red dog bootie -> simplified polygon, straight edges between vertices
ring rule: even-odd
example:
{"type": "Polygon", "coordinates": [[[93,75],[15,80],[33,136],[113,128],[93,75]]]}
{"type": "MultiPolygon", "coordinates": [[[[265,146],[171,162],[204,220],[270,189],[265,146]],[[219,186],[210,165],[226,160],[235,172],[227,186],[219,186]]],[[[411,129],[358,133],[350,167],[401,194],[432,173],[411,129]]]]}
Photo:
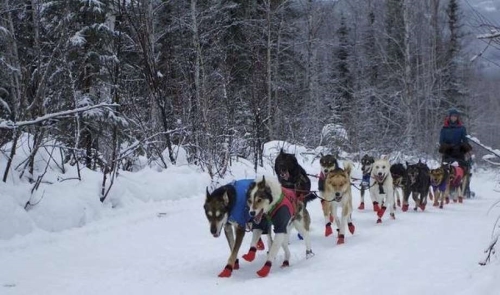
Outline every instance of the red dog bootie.
{"type": "Polygon", "coordinates": [[[383,205],[379,211],[378,209],[377,216],[380,218],[382,218],[385,213],[386,209],[385,205],[384,207],[383,205]]]}
{"type": "Polygon", "coordinates": [[[222,278],[225,277],[223,278],[231,277],[232,272],[233,268],[228,264],[224,269],[224,270],[217,276],[222,278]]]}
{"type": "Polygon", "coordinates": [[[408,211],[409,207],[409,204],[403,204],[402,209],[403,213],[404,212],[408,211]]]}
{"type": "Polygon", "coordinates": [[[249,253],[245,254],[242,256],[246,261],[251,262],[255,259],[256,254],[256,250],[257,251],[255,247],[251,247],[248,252],[249,253]]]}
{"type": "Polygon", "coordinates": [[[358,210],[364,210],[365,208],[364,202],[361,202],[359,206],[358,205],[358,210]]]}
{"type": "Polygon", "coordinates": [[[333,232],[331,225],[331,222],[330,222],[326,224],[325,227],[325,237],[326,237],[330,236],[333,232]]]}
{"type": "Polygon", "coordinates": [[[463,203],[463,197],[459,196],[458,198],[458,202],[461,203],[463,203]]]}
{"type": "Polygon", "coordinates": [[[379,203],[375,201],[374,203],[373,201],[373,210],[376,212],[378,212],[380,209],[379,203]]]}
{"type": "Polygon", "coordinates": [[[344,244],[345,240],[344,242],[345,236],[343,234],[339,234],[337,241],[337,245],[344,244]]]}
{"type": "Polygon", "coordinates": [[[265,246],[261,238],[259,238],[259,239],[256,246],[257,250],[264,250],[265,248],[265,246]]]}
{"type": "Polygon", "coordinates": [[[397,202],[397,206],[400,207],[401,207],[401,202],[398,198],[397,202]]]}
{"type": "Polygon", "coordinates": [[[238,270],[240,268],[239,263],[239,259],[236,259],[233,267],[234,270],[238,270]]]}
{"type": "Polygon", "coordinates": [[[257,270],[257,275],[261,277],[266,277],[269,273],[272,265],[271,261],[267,261],[263,267],[258,271],[257,270]]]}
{"type": "Polygon", "coordinates": [[[420,204],[420,208],[423,212],[424,210],[425,212],[426,204],[420,204]]]}
{"type": "Polygon", "coordinates": [[[355,230],[355,225],[351,222],[348,223],[348,228],[351,234],[354,234],[355,230]]]}

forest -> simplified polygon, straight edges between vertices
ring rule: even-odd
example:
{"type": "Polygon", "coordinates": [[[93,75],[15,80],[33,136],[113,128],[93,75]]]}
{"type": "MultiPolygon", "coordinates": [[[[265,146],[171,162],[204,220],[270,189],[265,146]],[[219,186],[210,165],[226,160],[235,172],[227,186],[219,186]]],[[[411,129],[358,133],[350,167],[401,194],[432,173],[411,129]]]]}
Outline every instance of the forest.
{"type": "MultiPolygon", "coordinates": [[[[497,95],[500,88],[499,78],[483,73],[481,58],[475,59],[482,50],[499,50],[499,37],[493,34],[481,42],[477,38],[479,26],[487,32],[499,27],[484,22],[461,0],[354,0],[348,1],[274,0],[1,0],[0,5],[0,147],[9,142],[14,145],[27,133],[33,142],[30,156],[18,170],[36,183],[33,171],[35,155],[42,149],[51,151],[55,145],[65,152],[60,155],[68,163],[103,172],[104,182],[112,180],[118,170],[131,170],[140,156],[168,168],[169,163],[175,164],[176,147],[181,146],[188,151],[189,162],[200,167],[212,177],[223,176],[235,157],[250,159],[256,167],[262,164],[263,144],[271,140],[283,140],[311,147],[325,146],[335,151],[437,155],[438,134],[447,110],[452,107],[461,110],[469,133],[492,146],[500,146],[500,106],[497,95]]],[[[3,154],[12,160],[17,149],[13,148],[3,154]]],[[[4,183],[12,167],[8,167],[1,175],[4,183]]]]}

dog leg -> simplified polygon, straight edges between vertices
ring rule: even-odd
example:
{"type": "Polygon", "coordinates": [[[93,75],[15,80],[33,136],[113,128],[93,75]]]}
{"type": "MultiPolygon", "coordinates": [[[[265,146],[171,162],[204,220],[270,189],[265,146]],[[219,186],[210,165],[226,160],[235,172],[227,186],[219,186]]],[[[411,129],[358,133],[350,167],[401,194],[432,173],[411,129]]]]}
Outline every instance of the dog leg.
{"type": "Polygon", "coordinates": [[[282,246],[282,245],[286,240],[286,236],[288,233],[287,234],[283,233],[277,233],[272,244],[268,254],[267,256],[267,260],[263,267],[258,271],[257,270],[257,275],[261,277],[266,277],[269,273],[272,266],[272,262],[273,262],[279,250],[282,246]]]}
{"type": "Polygon", "coordinates": [[[387,193],[386,199],[387,203],[387,207],[389,208],[390,216],[393,219],[395,219],[395,202],[394,191],[389,190],[387,193]]]}
{"type": "Polygon", "coordinates": [[[361,188],[361,199],[359,207],[358,205],[358,210],[363,210],[365,209],[364,200],[365,190],[366,190],[363,185],[361,188]]]}
{"type": "Polygon", "coordinates": [[[418,208],[420,204],[419,195],[420,194],[416,192],[412,192],[412,198],[415,204],[415,206],[413,210],[416,211],[417,211],[418,208]]]}
{"type": "Polygon", "coordinates": [[[321,200],[321,203],[324,216],[325,224],[325,237],[326,237],[330,236],[333,232],[332,229],[331,224],[333,221],[333,216],[331,212],[330,204],[331,203],[324,200],[321,200]]]}
{"type": "Polygon", "coordinates": [[[315,255],[314,254],[312,251],[311,247],[311,243],[309,231],[308,231],[303,223],[299,220],[294,220],[293,223],[294,226],[297,231],[304,237],[304,241],[306,245],[306,259],[310,258],[315,255]]]}
{"type": "MultiPolygon", "coordinates": [[[[291,254],[288,246],[289,244],[289,239],[290,235],[288,234],[287,233],[285,240],[282,245],[283,251],[284,249],[285,257],[281,267],[284,268],[284,267],[288,267],[291,264],[289,263],[291,254]]],[[[287,232],[290,232],[292,228],[292,227],[290,224],[287,228],[287,232]]]]}
{"type": "Polygon", "coordinates": [[[402,211],[404,212],[408,211],[409,205],[409,203],[408,203],[411,192],[410,193],[409,189],[403,189],[403,200],[402,211]]]}
{"type": "MultiPolygon", "coordinates": [[[[261,236],[263,231],[260,229],[255,229],[251,232],[253,233],[252,237],[251,246],[247,254],[245,254],[242,256],[246,261],[251,262],[255,259],[255,257],[257,249],[256,247],[257,243],[261,236]]],[[[270,235],[270,233],[267,234],[270,235]]]]}
{"type": "MultiPolygon", "coordinates": [[[[226,266],[223,271],[219,274],[219,277],[230,277],[233,269],[239,269],[239,264],[237,258],[238,253],[242,243],[244,235],[245,235],[245,229],[241,227],[237,226],[235,231],[236,233],[236,237],[233,246],[231,250],[231,253],[226,266]]],[[[231,233],[232,235],[232,231],[231,229],[231,233]]]]}
{"type": "Polygon", "coordinates": [[[224,226],[224,230],[225,234],[230,250],[231,251],[234,247],[235,240],[234,236],[233,227],[230,223],[228,223],[224,226]]]}
{"type": "Polygon", "coordinates": [[[337,240],[337,244],[340,245],[340,244],[344,244],[345,234],[345,230],[347,226],[347,218],[349,214],[347,211],[347,210],[346,206],[343,206],[341,214],[341,218],[339,228],[339,235],[337,240]]]}

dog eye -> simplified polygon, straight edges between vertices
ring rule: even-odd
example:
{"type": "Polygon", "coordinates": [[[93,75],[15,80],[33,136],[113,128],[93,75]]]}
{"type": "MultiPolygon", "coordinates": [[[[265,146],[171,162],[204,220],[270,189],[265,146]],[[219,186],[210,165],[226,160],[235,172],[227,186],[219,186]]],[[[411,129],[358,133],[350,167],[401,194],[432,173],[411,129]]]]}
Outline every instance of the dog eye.
{"type": "Polygon", "coordinates": [[[259,203],[263,200],[261,199],[259,199],[255,202],[258,203],[259,203]]]}
{"type": "Polygon", "coordinates": [[[208,211],[207,214],[208,216],[212,216],[213,215],[212,211],[208,211]]]}
{"type": "Polygon", "coordinates": [[[387,166],[382,166],[382,169],[385,169],[386,167],[387,166]]]}

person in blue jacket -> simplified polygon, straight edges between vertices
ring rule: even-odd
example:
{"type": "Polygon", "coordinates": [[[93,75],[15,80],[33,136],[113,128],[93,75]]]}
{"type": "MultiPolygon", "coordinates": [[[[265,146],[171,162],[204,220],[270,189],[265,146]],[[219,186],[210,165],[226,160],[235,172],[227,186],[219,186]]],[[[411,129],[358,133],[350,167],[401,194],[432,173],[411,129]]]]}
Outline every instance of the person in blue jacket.
{"type": "Polygon", "coordinates": [[[461,120],[460,119],[460,113],[455,109],[451,109],[448,113],[448,115],[445,119],[445,121],[440,133],[440,144],[439,151],[443,156],[443,162],[449,162],[447,161],[457,160],[465,162],[465,154],[469,152],[472,149],[468,141],[466,129],[461,120]]]}

